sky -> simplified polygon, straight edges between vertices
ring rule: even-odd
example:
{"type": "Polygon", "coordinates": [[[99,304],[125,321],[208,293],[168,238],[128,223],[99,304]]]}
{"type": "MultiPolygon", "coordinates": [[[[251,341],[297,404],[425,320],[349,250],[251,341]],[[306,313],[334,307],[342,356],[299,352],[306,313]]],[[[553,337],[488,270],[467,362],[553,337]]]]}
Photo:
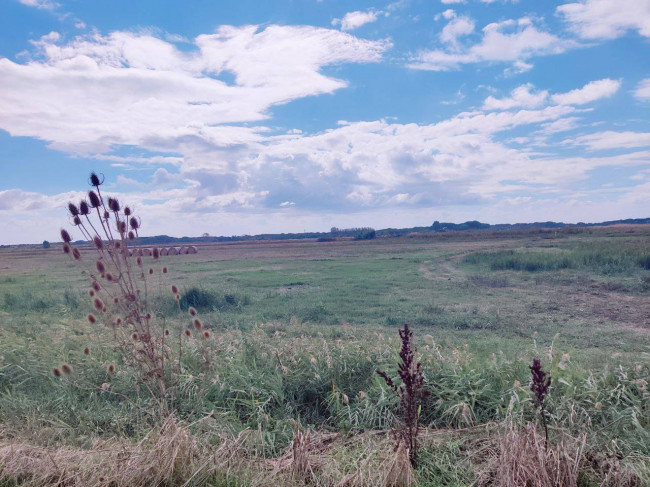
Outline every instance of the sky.
{"type": "Polygon", "coordinates": [[[57,241],[60,227],[69,226],[66,203],[82,199],[92,170],[105,177],[104,192],[135,208],[141,218],[143,234],[182,236],[328,231],[330,227],[402,227],[431,225],[433,221],[507,223],[540,221],[589,222],[650,216],[650,0],[403,0],[380,2],[345,0],[224,1],[206,0],[0,0],[0,244],[57,241]]]}

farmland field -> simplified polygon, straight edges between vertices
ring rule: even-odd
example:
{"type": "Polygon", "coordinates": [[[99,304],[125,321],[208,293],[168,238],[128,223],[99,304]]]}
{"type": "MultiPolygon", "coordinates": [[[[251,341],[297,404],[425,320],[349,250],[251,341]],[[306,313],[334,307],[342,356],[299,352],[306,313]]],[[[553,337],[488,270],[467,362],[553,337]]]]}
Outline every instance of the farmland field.
{"type": "MultiPolygon", "coordinates": [[[[235,451],[230,461],[185,458],[188,470],[176,469],[170,485],[247,485],[282,484],[367,485],[393,482],[391,467],[376,467],[394,457],[390,433],[397,401],[375,373],[377,367],[394,373],[399,349],[398,327],[410,323],[430,394],[422,408],[423,452],[412,477],[422,485],[490,485],[507,424],[536,422],[528,391],[530,362],[537,356],[553,378],[549,410],[554,441],[580,444],[579,485],[647,485],[650,480],[650,397],[647,386],[650,363],[650,227],[638,225],[523,232],[463,232],[358,241],[274,241],[199,245],[199,254],[163,257],[152,266],[155,278],[149,290],[157,313],[180,331],[187,326],[185,314],[177,310],[168,286],[179,286],[182,307],[195,306],[211,339],[191,341],[182,360],[184,369],[170,403],[184,442],[198,451],[235,451]],[[306,438],[309,479],[295,477],[295,468],[282,466],[295,458],[296,437],[306,438]]],[[[0,248],[0,485],[56,482],[57,475],[83,485],[103,485],[118,473],[90,473],[81,460],[85,452],[101,465],[101,441],[110,448],[148,448],[155,414],[149,398],[122,366],[108,330],[85,319],[92,310],[87,278],[56,245],[51,248],[0,248]],[[65,362],[74,372],[59,379],[50,372],[65,362]],[[39,468],[24,459],[31,456],[43,463],[39,468]],[[115,363],[114,375],[105,369],[115,363]]],[[[82,250],[82,260],[93,262],[91,250],[82,250]]]]}

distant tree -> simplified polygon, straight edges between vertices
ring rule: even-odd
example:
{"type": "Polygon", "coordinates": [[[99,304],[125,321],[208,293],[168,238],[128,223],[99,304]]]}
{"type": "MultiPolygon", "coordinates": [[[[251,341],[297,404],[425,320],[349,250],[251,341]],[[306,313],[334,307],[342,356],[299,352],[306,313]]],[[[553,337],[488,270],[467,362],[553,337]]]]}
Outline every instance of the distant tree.
{"type": "Polygon", "coordinates": [[[45,249],[49,249],[50,247],[51,246],[49,241],[45,240],[44,240],[42,244],[43,248],[45,249]]]}
{"type": "Polygon", "coordinates": [[[207,233],[203,233],[202,236],[203,237],[210,237],[210,234],[206,232],[207,233]]]}
{"type": "Polygon", "coordinates": [[[439,221],[435,220],[431,227],[433,231],[440,231],[442,228],[442,226],[439,221]]]}

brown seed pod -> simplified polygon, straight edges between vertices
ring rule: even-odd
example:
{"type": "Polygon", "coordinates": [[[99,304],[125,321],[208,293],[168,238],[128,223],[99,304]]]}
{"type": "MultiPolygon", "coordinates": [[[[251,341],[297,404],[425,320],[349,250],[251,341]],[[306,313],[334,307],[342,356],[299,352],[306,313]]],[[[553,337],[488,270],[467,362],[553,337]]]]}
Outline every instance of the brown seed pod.
{"type": "Polygon", "coordinates": [[[177,286],[176,285],[172,285],[171,288],[172,293],[174,294],[178,294],[179,292],[179,290],[177,286]]]}
{"type": "Polygon", "coordinates": [[[81,219],[77,216],[76,215],[73,219],[73,224],[76,226],[81,225],[81,219]]]}
{"type": "Polygon", "coordinates": [[[109,364],[107,368],[107,371],[112,374],[113,373],[115,372],[115,365],[113,364],[109,364]]]}
{"type": "Polygon", "coordinates": [[[89,206],[92,208],[96,208],[102,205],[99,197],[96,192],[92,190],[88,192],[88,196],[89,206]]]}
{"type": "Polygon", "coordinates": [[[81,200],[79,204],[79,211],[80,215],[84,216],[89,214],[90,210],[88,203],[84,200],[81,200]]]}
{"type": "Polygon", "coordinates": [[[118,200],[114,198],[110,197],[109,196],[108,203],[109,209],[114,212],[119,212],[120,210],[120,205],[118,200]]]}
{"type": "Polygon", "coordinates": [[[55,377],[61,377],[61,370],[58,368],[53,368],[52,371],[55,377]]]}
{"type": "Polygon", "coordinates": [[[87,320],[92,324],[95,324],[97,320],[96,321],[96,317],[92,314],[88,314],[87,316],[87,320]]]}
{"type": "Polygon", "coordinates": [[[104,183],[104,181],[103,174],[101,178],[94,172],[91,172],[89,179],[89,182],[91,186],[97,187],[104,183]]]}
{"type": "Polygon", "coordinates": [[[154,272],[153,268],[149,268],[149,273],[151,276],[154,272]]]}
{"type": "Polygon", "coordinates": [[[65,254],[70,254],[72,249],[71,245],[68,243],[64,243],[62,249],[65,254]]]}
{"type": "Polygon", "coordinates": [[[193,323],[194,327],[198,330],[201,330],[203,327],[203,325],[200,319],[199,318],[195,318],[193,321],[193,323]]]}
{"type": "Polygon", "coordinates": [[[93,302],[93,303],[96,310],[101,311],[103,310],[105,306],[104,303],[101,298],[97,297],[96,296],[93,302]]]}
{"type": "Polygon", "coordinates": [[[67,230],[63,229],[62,228],[60,232],[62,240],[62,241],[66,243],[70,243],[71,241],[72,240],[70,235],[67,230]]]}
{"type": "Polygon", "coordinates": [[[68,207],[70,215],[74,217],[79,215],[79,211],[78,207],[74,204],[70,202],[69,204],[68,202],[68,207]]]}
{"type": "Polygon", "coordinates": [[[120,303],[119,302],[119,298],[118,297],[114,297],[113,299],[113,303],[116,304],[120,303]]]}
{"type": "Polygon", "coordinates": [[[93,239],[94,244],[96,248],[101,250],[102,249],[104,248],[104,244],[102,240],[102,239],[97,236],[96,235],[93,239]]]}
{"type": "Polygon", "coordinates": [[[107,281],[111,282],[115,280],[114,276],[110,273],[106,273],[105,278],[107,281]]]}
{"type": "Polygon", "coordinates": [[[164,332],[165,336],[169,336],[170,334],[170,330],[166,329],[164,332]]]}
{"type": "Polygon", "coordinates": [[[132,332],[131,338],[135,341],[137,341],[139,337],[138,333],[134,332],[133,334],[132,332]]]}
{"type": "Polygon", "coordinates": [[[101,274],[104,274],[106,270],[104,263],[100,260],[99,259],[96,263],[96,267],[97,271],[101,274]]]}
{"type": "Polygon", "coordinates": [[[186,337],[191,337],[192,335],[192,334],[191,330],[187,329],[186,330],[185,328],[184,333],[186,337]]]}
{"type": "Polygon", "coordinates": [[[166,274],[168,272],[167,267],[163,267],[162,272],[164,274],[166,274]]]}
{"type": "Polygon", "coordinates": [[[72,367],[68,364],[66,363],[61,366],[61,371],[66,375],[72,375],[73,371],[72,367]]]}
{"type": "Polygon", "coordinates": [[[203,333],[203,338],[208,339],[212,336],[211,335],[210,331],[206,330],[203,333]]]}
{"type": "Polygon", "coordinates": [[[92,286],[92,287],[95,291],[99,292],[101,288],[100,284],[96,281],[93,281],[92,286]]]}
{"type": "Polygon", "coordinates": [[[94,297],[95,296],[95,292],[92,288],[91,290],[88,291],[90,292],[88,292],[91,297],[94,297]]]}
{"type": "Polygon", "coordinates": [[[89,354],[90,356],[90,349],[89,347],[85,347],[83,351],[84,355],[88,356],[89,354]]]}
{"type": "Polygon", "coordinates": [[[135,233],[133,231],[129,231],[128,233],[128,237],[130,241],[131,240],[135,239],[135,233]]]}
{"type": "Polygon", "coordinates": [[[81,255],[79,250],[77,248],[73,248],[72,251],[73,258],[76,260],[80,260],[81,259],[81,255]]]}

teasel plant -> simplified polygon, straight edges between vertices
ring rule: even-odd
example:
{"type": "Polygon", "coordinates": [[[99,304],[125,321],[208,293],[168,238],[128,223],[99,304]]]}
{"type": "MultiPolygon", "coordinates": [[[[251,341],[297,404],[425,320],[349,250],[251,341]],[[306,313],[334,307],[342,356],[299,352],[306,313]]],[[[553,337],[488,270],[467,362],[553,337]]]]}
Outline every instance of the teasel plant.
{"type": "MultiPolygon", "coordinates": [[[[176,384],[181,371],[183,341],[188,339],[182,330],[175,339],[163,314],[154,312],[151,300],[155,284],[162,289],[162,281],[166,276],[168,268],[164,267],[157,272],[153,269],[160,256],[159,248],[153,247],[150,258],[153,262],[145,262],[144,257],[135,251],[142,222],[129,206],[123,206],[118,199],[104,195],[101,189],[104,179],[93,172],[88,180],[92,188],[78,204],[71,202],[67,206],[73,225],[89,243],[93,250],[89,258],[73,245],[72,237],[66,229],[62,229],[63,252],[85,268],[85,274],[90,280],[88,293],[95,311],[86,317],[91,324],[104,325],[111,335],[124,365],[135,373],[137,387],[144,386],[159,403],[161,414],[169,415],[169,388],[176,384]]],[[[180,314],[180,291],[176,285],[170,285],[170,289],[180,314]]]]}
{"type": "Polygon", "coordinates": [[[532,364],[529,368],[531,372],[531,380],[530,389],[534,394],[533,398],[536,410],[539,410],[545,435],[545,445],[548,450],[548,428],[546,418],[546,414],[544,401],[549,391],[552,379],[542,368],[540,358],[534,358],[532,364]]]}
{"type": "Polygon", "coordinates": [[[398,414],[399,424],[393,430],[393,434],[396,440],[395,451],[402,445],[406,446],[411,465],[416,467],[418,451],[418,435],[420,431],[419,422],[422,404],[429,394],[425,386],[425,380],[421,368],[421,363],[416,361],[413,343],[413,333],[410,329],[408,324],[404,324],[404,328],[399,330],[399,335],[401,340],[400,359],[397,370],[401,383],[397,384],[386,372],[379,370],[375,371],[400,399],[398,414]]]}

